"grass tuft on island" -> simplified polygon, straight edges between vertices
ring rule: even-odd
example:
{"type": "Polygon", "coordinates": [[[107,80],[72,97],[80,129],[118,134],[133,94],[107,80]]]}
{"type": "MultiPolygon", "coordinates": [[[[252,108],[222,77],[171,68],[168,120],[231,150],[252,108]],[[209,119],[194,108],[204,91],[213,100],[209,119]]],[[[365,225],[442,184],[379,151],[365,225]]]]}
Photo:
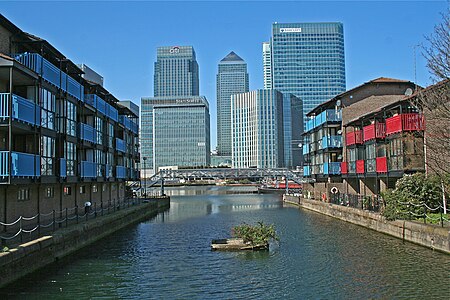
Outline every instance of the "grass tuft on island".
{"type": "Polygon", "coordinates": [[[234,238],[229,239],[225,239],[213,240],[211,244],[212,250],[237,251],[242,250],[269,250],[269,242],[272,240],[278,241],[279,239],[276,233],[275,228],[273,224],[267,225],[262,222],[258,222],[257,225],[252,225],[244,223],[240,225],[234,226],[232,229],[232,235],[234,238]]]}

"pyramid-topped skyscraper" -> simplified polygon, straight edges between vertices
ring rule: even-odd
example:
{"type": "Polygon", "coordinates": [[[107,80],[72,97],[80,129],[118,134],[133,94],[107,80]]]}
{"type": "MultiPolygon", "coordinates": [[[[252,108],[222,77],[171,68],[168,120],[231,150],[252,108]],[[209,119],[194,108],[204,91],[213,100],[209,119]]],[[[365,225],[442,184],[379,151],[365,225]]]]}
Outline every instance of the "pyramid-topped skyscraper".
{"type": "Polygon", "coordinates": [[[218,65],[217,84],[217,135],[218,155],[223,156],[231,156],[232,152],[231,113],[231,95],[241,93],[249,92],[249,76],[247,72],[247,63],[239,56],[234,52],[232,51],[220,61],[218,65]]]}

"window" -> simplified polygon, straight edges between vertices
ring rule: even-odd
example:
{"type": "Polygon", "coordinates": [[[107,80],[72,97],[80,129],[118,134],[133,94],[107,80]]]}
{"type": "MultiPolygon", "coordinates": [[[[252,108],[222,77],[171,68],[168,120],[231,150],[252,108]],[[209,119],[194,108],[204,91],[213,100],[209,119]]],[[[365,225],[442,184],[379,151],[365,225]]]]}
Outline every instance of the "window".
{"type": "Polygon", "coordinates": [[[71,190],[72,190],[70,186],[65,186],[63,191],[64,193],[64,195],[71,195],[71,190]]]}
{"type": "Polygon", "coordinates": [[[54,196],[54,187],[47,187],[46,190],[46,198],[53,198],[54,196]]]}
{"type": "Polygon", "coordinates": [[[53,166],[53,162],[55,155],[55,141],[53,138],[46,136],[42,135],[44,136],[41,136],[41,151],[40,149],[41,157],[41,175],[54,175],[53,166]]]}
{"type": "Polygon", "coordinates": [[[19,188],[18,193],[18,200],[21,201],[30,200],[30,188],[19,188]]]}
{"type": "Polygon", "coordinates": [[[86,192],[86,188],[84,185],[79,187],[81,188],[78,190],[80,190],[80,194],[85,194],[86,192]]]}
{"type": "Polygon", "coordinates": [[[55,110],[56,104],[55,95],[49,91],[45,89],[41,88],[40,91],[40,103],[39,103],[41,107],[41,125],[46,128],[51,129],[55,129],[55,110]]]}
{"type": "Polygon", "coordinates": [[[95,183],[92,187],[92,191],[93,193],[97,193],[98,192],[98,188],[96,184],[95,183]]]}

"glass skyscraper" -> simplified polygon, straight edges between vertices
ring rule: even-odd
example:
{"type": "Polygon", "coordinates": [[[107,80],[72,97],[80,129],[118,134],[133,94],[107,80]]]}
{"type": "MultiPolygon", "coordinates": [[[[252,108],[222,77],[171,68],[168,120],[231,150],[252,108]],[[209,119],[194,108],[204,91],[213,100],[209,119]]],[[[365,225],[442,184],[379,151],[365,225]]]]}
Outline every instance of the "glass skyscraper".
{"type": "Polygon", "coordinates": [[[145,158],[145,167],[153,172],[158,172],[160,167],[173,166],[191,167],[202,166],[210,166],[210,119],[208,102],[204,96],[199,96],[198,65],[195,58],[195,52],[192,46],[173,46],[171,47],[158,47],[157,52],[157,60],[155,64],[154,97],[141,97],[141,166],[144,165],[143,159],[145,158]]]}
{"type": "Polygon", "coordinates": [[[192,46],[166,46],[157,48],[157,60],[154,66],[154,96],[156,97],[171,96],[199,96],[199,69],[195,52],[192,46]]]}
{"type": "Polygon", "coordinates": [[[345,78],[344,36],[342,23],[273,23],[272,28],[272,34],[269,47],[263,43],[264,69],[266,74],[266,68],[270,69],[270,75],[265,78],[264,87],[276,89],[284,93],[291,93],[302,99],[304,120],[305,114],[321,103],[345,91],[346,87],[345,78]],[[267,65],[266,56],[270,56],[270,68],[267,65]]]}
{"type": "Polygon", "coordinates": [[[220,61],[218,65],[218,73],[216,77],[217,81],[217,130],[218,146],[217,150],[219,156],[232,156],[231,122],[231,94],[244,93],[249,91],[249,76],[247,72],[247,65],[243,59],[233,52],[230,52],[227,56],[220,61]]]}

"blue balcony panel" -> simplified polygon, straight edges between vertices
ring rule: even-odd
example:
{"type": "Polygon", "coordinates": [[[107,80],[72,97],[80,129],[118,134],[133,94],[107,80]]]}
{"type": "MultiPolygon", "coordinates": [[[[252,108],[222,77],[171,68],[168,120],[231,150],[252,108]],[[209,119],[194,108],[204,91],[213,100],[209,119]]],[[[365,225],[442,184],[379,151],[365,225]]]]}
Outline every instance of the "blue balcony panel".
{"type": "Polygon", "coordinates": [[[339,162],[332,162],[330,163],[324,163],[323,168],[323,174],[328,175],[340,175],[341,173],[341,163],[339,162]]]}
{"type": "Polygon", "coordinates": [[[303,175],[306,176],[311,176],[311,173],[310,166],[304,166],[303,169],[303,175]]]}
{"type": "Polygon", "coordinates": [[[96,173],[96,165],[98,165],[94,162],[87,161],[83,161],[80,163],[81,177],[86,178],[93,178],[97,176],[96,173]]]}
{"type": "Polygon", "coordinates": [[[116,178],[118,178],[122,179],[126,178],[127,169],[125,167],[121,166],[116,166],[116,178]]]}
{"type": "Polygon", "coordinates": [[[330,148],[342,148],[342,136],[324,136],[322,139],[322,147],[323,149],[330,148]]]}
{"type": "Polygon", "coordinates": [[[106,109],[107,115],[108,117],[116,122],[118,122],[118,110],[110,105],[111,104],[106,104],[106,109]]]}
{"type": "Polygon", "coordinates": [[[65,158],[60,158],[60,177],[64,178],[67,177],[67,162],[65,158]]]}
{"type": "Polygon", "coordinates": [[[126,152],[126,148],[125,141],[121,139],[117,138],[116,139],[116,150],[124,153],[126,152]]]}
{"type": "Polygon", "coordinates": [[[340,122],[342,119],[342,115],[341,110],[329,109],[322,112],[306,122],[306,128],[305,132],[309,131],[324,124],[328,122],[340,122]]]}
{"type": "Polygon", "coordinates": [[[4,151],[0,151],[0,177],[7,177],[11,174],[11,177],[40,177],[40,156],[32,154],[17,152],[4,151]],[[11,173],[9,172],[11,167],[11,173]]]}
{"type": "MultiPolygon", "coordinates": [[[[40,106],[36,104],[32,101],[19,96],[12,93],[12,119],[20,121],[32,125],[36,125],[40,126],[41,122],[41,110],[40,106]]],[[[7,93],[0,93],[0,118],[5,119],[9,118],[9,106],[11,94],[7,93]]]]}
{"type": "Polygon", "coordinates": [[[112,170],[112,166],[110,164],[106,164],[105,167],[105,176],[108,178],[113,177],[112,170]]]}
{"type": "Polygon", "coordinates": [[[80,139],[84,140],[89,142],[96,143],[96,130],[91,126],[83,123],[79,123],[79,135],[80,139]]]}

